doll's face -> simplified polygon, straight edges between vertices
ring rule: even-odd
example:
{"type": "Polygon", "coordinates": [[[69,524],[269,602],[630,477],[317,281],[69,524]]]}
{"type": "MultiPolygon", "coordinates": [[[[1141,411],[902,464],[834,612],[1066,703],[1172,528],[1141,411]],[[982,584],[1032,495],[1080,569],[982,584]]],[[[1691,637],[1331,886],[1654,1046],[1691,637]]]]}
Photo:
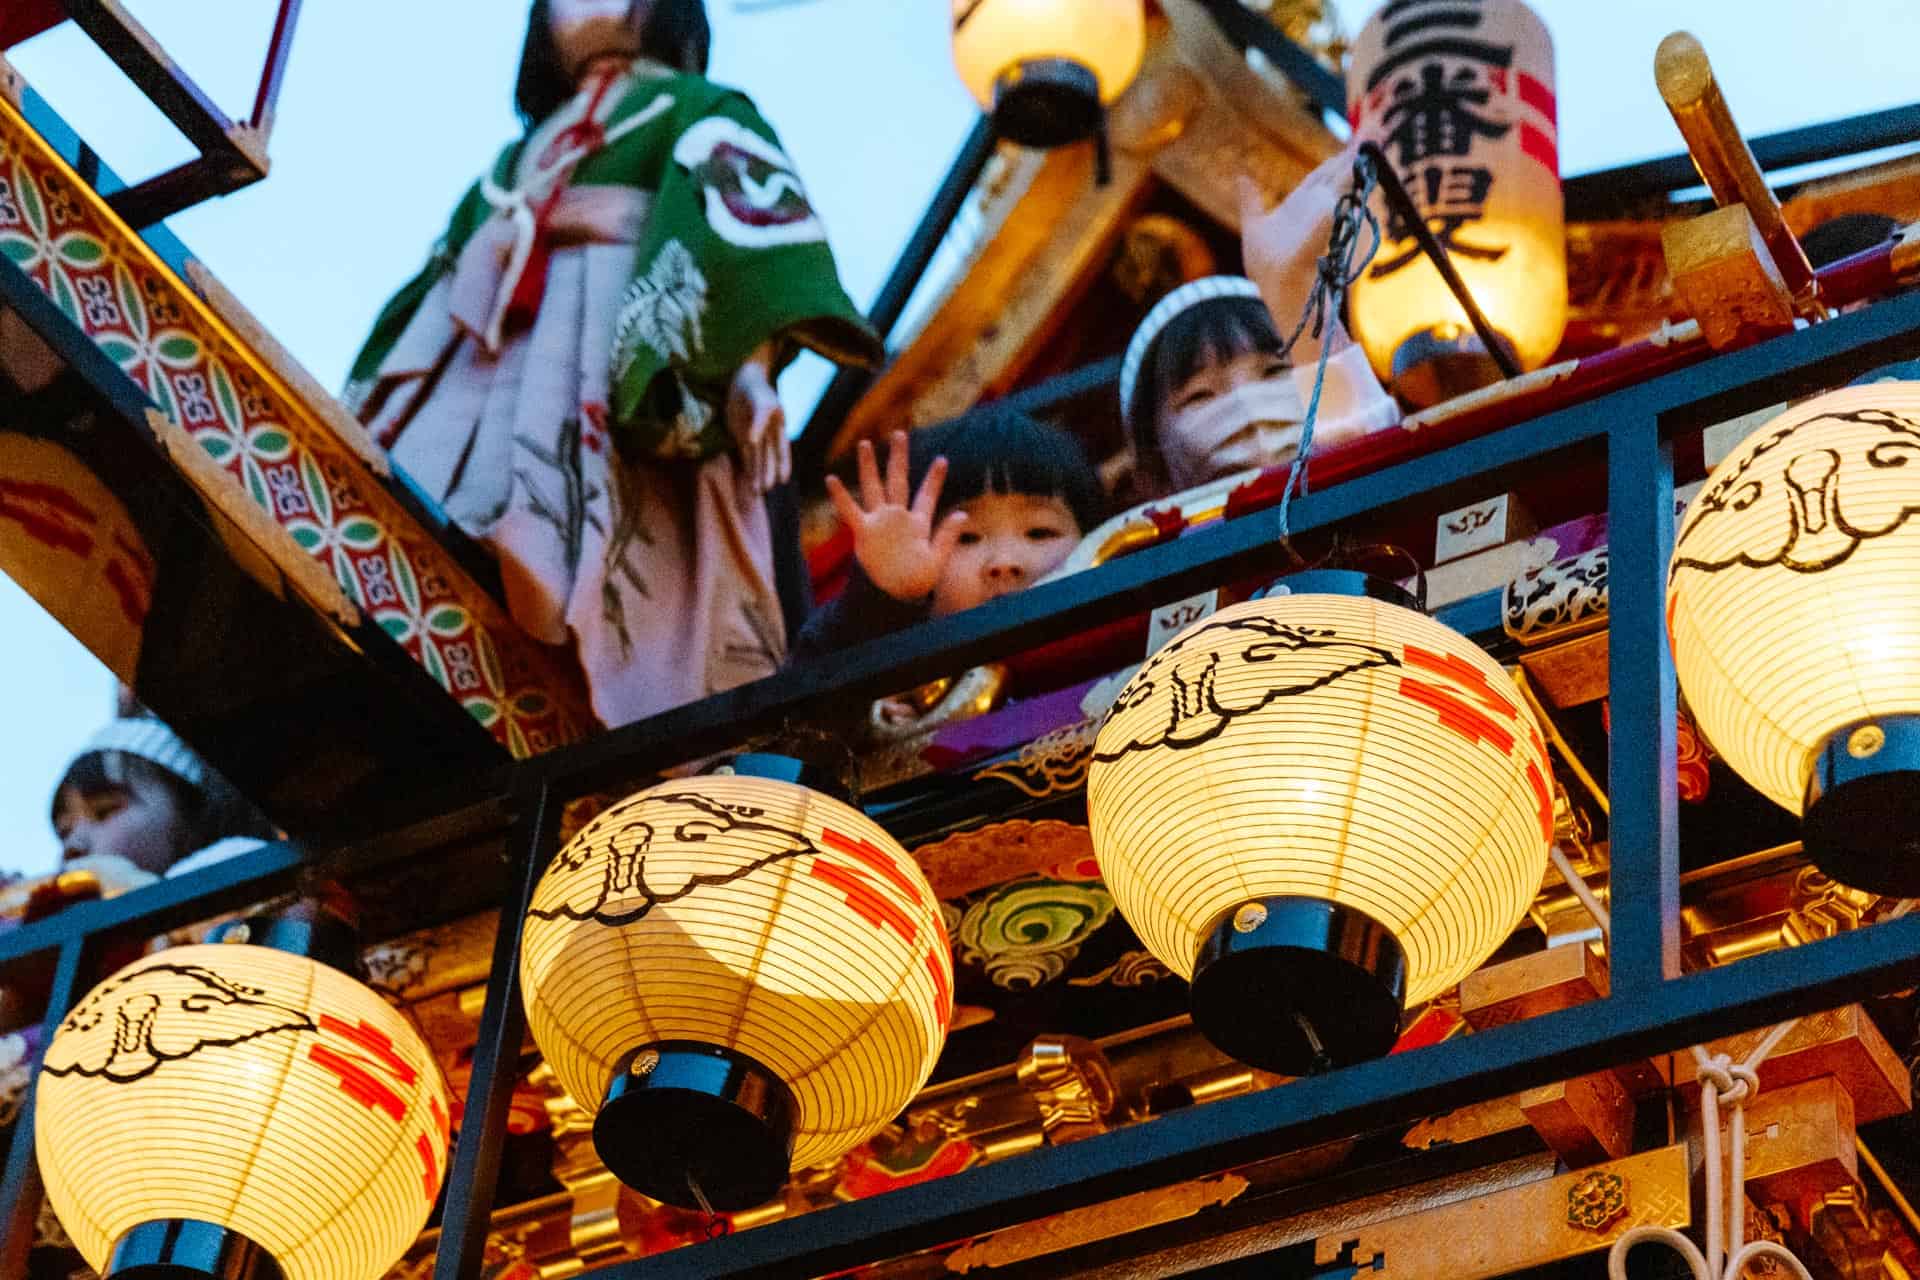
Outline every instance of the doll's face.
{"type": "Polygon", "coordinates": [[[62,787],[54,805],[54,825],[64,861],[94,855],[115,855],[150,873],[161,876],[180,854],[186,824],[176,797],[166,785],[136,772],[123,783],[84,792],[70,784],[62,787]]]}
{"type": "Polygon", "coordinates": [[[1278,465],[1290,461],[1297,451],[1304,407],[1288,361],[1274,353],[1251,351],[1202,367],[1168,396],[1160,415],[1159,446],[1175,489],[1186,489],[1238,471],[1278,465]]]}
{"type": "Polygon", "coordinates": [[[1070,508],[1060,497],[987,492],[955,505],[967,514],[967,523],[936,583],[931,612],[936,617],[959,612],[1033,584],[1064,562],[1083,534],[1070,508]]]}
{"type": "Polygon", "coordinates": [[[649,0],[550,0],[549,16],[550,28],[563,65],[570,74],[577,74],[593,58],[602,55],[630,57],[638,53],[638,31],[649,0]]]}

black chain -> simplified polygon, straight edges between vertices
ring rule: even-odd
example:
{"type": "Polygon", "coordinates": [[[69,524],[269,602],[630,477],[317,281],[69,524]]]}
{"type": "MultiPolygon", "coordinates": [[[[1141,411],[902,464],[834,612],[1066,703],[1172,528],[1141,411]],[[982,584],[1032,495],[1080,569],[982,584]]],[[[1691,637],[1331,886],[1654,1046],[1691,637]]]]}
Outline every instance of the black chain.
{"type": "Polygon", "coordinates": [[[1318,259],[1314,283],[1298,323],[1286,341],[1282,354],[1289,354],[1308,329],[1322,340],[1311,397],[1303,421],[1299,445],[1284,487],[1279,509],[1280,538],[1288,540],[1290,502],[1297,489],[1304,494],[1306,470],[1312,451],[1314,430],[1331,348],[1331,326],[1339,316],[1350,287],[1377,254],[1382,244],[1381,228],[1369,202],[1378,180],[1373,160],[1362,153],[1354,158],[1352,187],[1336,201],[1326,252],[1318,259]],[[1359,253],[1363,228],[1370,238],[1363,253],[1359,253]]]}

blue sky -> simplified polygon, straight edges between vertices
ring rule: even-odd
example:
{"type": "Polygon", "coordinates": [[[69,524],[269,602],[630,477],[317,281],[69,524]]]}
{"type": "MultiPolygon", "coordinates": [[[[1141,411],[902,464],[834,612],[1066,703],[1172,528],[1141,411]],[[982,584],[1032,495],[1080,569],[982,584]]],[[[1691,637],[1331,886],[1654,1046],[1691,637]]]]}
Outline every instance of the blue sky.
{"type": "MultiPolygon", "coordinates": [[[[266,182],[177,216],[169,225],[326,385],[337,387],[374,311],[419,264],[459,194],[516,129],[508,98],[526,12],[525,0],[310,0],[304,5],[271,146],[273,170],[266,182]]],[[[848,288],[858,302],[870,302],[975,115],[951,68],[945,0],[706,0],[715,30],[714,77],[747,89],[779,130],[827,224],[848,288]]],[[[1920,19],[1910,0],[1838,0],[1816,7],[1733,0],[1546,0],[1536,5],[1556,39],[1563,171],[1571,174],[1677,149],[1680,143],[1651,83],[1652,49],[1677,24],[1702,37],[1742,128],[1754,134],[1902,103],[1914,97],[1911,65],[1920,19]]],[[[111,708],[111,678],[8,580],[0,576],[0,622],[9,638],[8,695],[15,730],[0,751],[0,812],[12,837],[0,867],[45,871],[57,857],[46,819],[48,792],[72,753],[111,708]]],[[[139,178],[188,158],[190,150],[70,23],[8,53],[18,68],[124,177],[139,178]]],[[[232,116],[246,114],[275,8],[271,0],[126,0],[127,7],[232,116]]],[[[823,381],[819,369],[796,365],[781,388],[797,421],[823,381]]],[[[1351,32],[1372,7],[1350,1],[1340,7],[1351,32]]]]}

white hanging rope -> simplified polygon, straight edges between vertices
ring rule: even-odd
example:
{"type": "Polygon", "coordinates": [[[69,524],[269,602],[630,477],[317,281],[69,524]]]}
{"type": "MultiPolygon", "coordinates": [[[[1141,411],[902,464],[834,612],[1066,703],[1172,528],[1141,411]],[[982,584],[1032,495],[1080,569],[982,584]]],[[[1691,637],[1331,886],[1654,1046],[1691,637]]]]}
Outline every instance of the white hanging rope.
{"type": "MultiPolygon", "coordinates": [[[[1748,1265],[1764,1257],[1783,1264],[1794,1280],[1813,1280],[1805,1266],[1782,1245],[1767,1240],[1745,1242],[1745,1104],[1759,1092],[1758,1066],[1799,1020],[1790,1019],[1771,1028],[1745,1060],[1736,1064],[1728,1053],[1710,1055],[1698,1044],[1692,1048],[1700,1084],[1706,1189],[1705,1255],[1684,1233],[1671,1227],[1647,1225],[1630,1228],[1614,1241],[1608,1256],[1608,1280],[1627,1280],[1626,1261],[1629,1251],[1639,1243],[1666,1243],[1685,1259],[1695,1280],[1738,1280],[1748,1265]],[[1730,1151],[1726,1169],[1722,1167],[1721,1103],[1729,1106],[1730,1151]]],[[[1549,847],[1550,859],[1569,887],[1610,940],[1610,916],[1557,843],[1549,847]]]]}

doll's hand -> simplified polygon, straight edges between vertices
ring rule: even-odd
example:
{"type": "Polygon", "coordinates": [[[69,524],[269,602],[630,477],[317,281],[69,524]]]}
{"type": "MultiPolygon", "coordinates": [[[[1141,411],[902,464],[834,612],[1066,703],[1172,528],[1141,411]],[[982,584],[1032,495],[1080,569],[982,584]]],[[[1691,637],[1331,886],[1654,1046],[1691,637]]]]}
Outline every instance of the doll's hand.
{"type": "Polygon", "coordinates": [[[730,385],[726,408],[727,423],[745,469],[757,492],[764,493],[791,477],[791,458],[784,413],[770,370],[770,350],[764,346],[741,365],[730,385]]]}
{"type": "MultiPolygon", "coordinates": [[[[1257,285],[1280,333],[1289,333],[1297,321],[1313,286],[1319,257],[1326,252],[1336,204],[1352,188],[1352,169],[1357,146],[1349,146],[1318,166],[1276,206],[1269,208],[1261,189],[1243,174],[1239,180],[1243,264],[1246,273],[1257,285]]],[[[1310,331],[1302,334],[1294,355],[1296,365],[1311,361],[1318,353],[1319,342],[1310,331]]]]}
{"type": "Polygon", "coordinates": [[[835,475],[826,477],[827,492],[841,518],[852,532],[856,559],[875,586],[899,601],[918,601],[931,593],[964,528],[967,517],[963,511],[952,511],[934,528],[932,522],[947,469],[946,458],[936,458],[908,505],[908,443],[905,431],[892,433],[885,482],[881,479],[871,443],[863,439],[858,445],[858,466],[861,495],[858,503],[835,475]]]}

